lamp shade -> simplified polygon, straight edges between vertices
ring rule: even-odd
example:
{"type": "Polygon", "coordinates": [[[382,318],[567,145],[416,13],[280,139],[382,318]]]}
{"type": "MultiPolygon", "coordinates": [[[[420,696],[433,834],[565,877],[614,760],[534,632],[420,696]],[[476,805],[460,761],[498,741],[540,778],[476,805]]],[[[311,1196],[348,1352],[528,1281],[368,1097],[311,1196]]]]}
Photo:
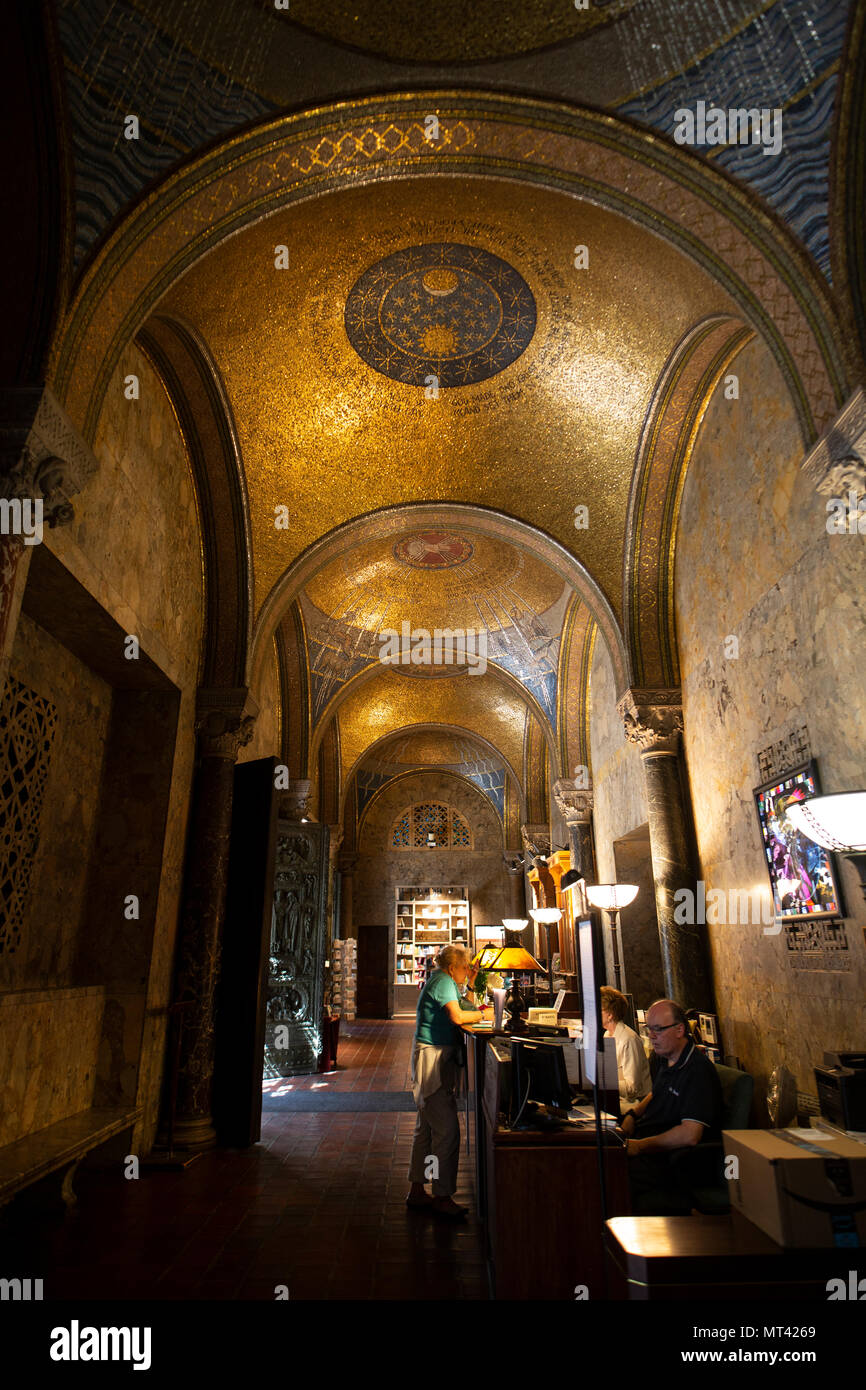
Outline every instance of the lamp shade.
{"type": "Polygon", "coordinates": [[[542,908],[534,908],[530,909],[530,915],[534,921],[540,924],[552,924],[558,922],[561,918],[563,914],[561,909],[557,907],[546,907],[542,908]]]}
{"type": "Polygon", "coordinates": [[[866,853],[866,790],[814,797],[788,806],[787,815],[792,824],[808,838],[826,849],[841,853],[866,853]]]}
{"type": "Polygon", "coordinates": [[[528,925],[528,919],[503,919],[503,927],[508,931],[519,932],[524,930],[528,925]]]}
{"type": "Polygon", "coordinates": [[[559,885],[561,893],[567,892],[573,889],[581,880],[581,875],[578,869],[572,868],[567,871],[563,876],[559,885]]]}
{"type": "Polygon", "coordinates": [[[635,898],[639,890],[636,885],[624,884],[597,884],[587,886],[586,891],[587,899],[592,906],[611,912],[617,911],[631,903],[635,898]]]}
{"type": "Polygon", "coordinates": [[[535,971],[544,974],[544,967],[523,947],[504,946],[498,949],[497,955],[487,968],[492,968],[499,972],[524,972],[535,971]]]}

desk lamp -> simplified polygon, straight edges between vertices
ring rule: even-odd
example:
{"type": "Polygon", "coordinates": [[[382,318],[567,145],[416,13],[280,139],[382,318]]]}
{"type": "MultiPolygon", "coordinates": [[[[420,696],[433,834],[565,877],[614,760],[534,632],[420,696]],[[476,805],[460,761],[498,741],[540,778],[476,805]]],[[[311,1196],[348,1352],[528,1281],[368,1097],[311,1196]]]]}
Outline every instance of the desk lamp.
{"type": "Polygon", "coordinates": [[[787,817],[799,832],[825,849],[839,853],[850,859],[857,869],[864,897],[866,900],[866,790],[818,796],[787,806],[787,817]]]}
{"type": "Polygon", "coordinates": [[[639,890],[637,885],[623,884],[598,884],[586,886],[587,899],[592,906],[604,910],[609,914],[612,939],[615,987],[621,991],[621,964],[619,954],[617,927],[617,920],[620,909],[630,904],[635,898],[639,890]]]}
{"type": "Polygon", "coordinates": [[[484,947],[473,963],[478,963],[480,967],[489,971],[495,970],[501,973],[512,973],[512,983],[506,1006],[509,1016],[509,1022],[503,1031],[511,1033],[520,1033],[526,1031],[526,1026],[519,1014],[526,1006],[516,978],[518,973],[535,972],[543,972],[543,967],[523,946],[507,944],[501,947],[484,947]]]}

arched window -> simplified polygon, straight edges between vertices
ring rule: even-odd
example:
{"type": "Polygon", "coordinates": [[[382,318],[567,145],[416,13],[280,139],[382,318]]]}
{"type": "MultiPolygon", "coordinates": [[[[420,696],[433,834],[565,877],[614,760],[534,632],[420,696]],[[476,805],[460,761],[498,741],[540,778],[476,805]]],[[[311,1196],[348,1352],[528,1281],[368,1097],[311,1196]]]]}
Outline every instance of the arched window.
{"type": "Polygon", "coordinates": [[[405,810],[394,824],[389,847],[396,849],[451,848],[472,848],[471,834],[468,824],[462,815],[454,808],[442,803],[426,802],[412,805],[405,810]]]}

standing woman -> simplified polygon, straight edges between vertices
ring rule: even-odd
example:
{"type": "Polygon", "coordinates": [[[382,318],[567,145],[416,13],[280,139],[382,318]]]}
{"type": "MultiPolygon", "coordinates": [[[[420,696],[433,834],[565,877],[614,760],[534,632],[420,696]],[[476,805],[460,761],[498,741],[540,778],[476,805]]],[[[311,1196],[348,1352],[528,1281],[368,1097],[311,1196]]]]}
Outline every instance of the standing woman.
{"type": "Polygon", "coordinates": [[[419,996],[412,1062],[413,1094],[418,1113],[409,1173],[411,1186],[406,1205],[415,1208],[429,1207],[438,1214],[453,1219],[462,1219],[467,1211],[452,1200],[457,1184],[460,1136],[455,1094],[458,1078],[457,1057],[462,1041],[458,1032],[458,1024],[478,1022],[489,1016],[491,1009],[475,1010],[463,1006],[459,989],[468,979],[473,984],[477,969],[470,966],[469,952],[463,947],[449,944],[439,953],[436,968],[419,996]],[[427,1163],[432,1155],[438,1162],[432,1179],[433,1197],[429,1196],[424,1187],[427,1163]]]}

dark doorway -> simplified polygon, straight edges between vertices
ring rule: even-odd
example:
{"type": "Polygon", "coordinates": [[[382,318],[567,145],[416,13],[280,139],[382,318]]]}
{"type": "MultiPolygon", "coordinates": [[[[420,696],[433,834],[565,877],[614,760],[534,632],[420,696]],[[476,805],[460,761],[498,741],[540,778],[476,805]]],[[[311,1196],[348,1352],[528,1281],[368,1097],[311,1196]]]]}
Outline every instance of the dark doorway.
{"type": "Polygon", "coordinates": [[[357,1009],[359,1017],[384,1019],[391,1017],[390,988],[390,969],[389,928],[387,924],[375,924],[358,927],[358,982],[357,1009]]]}
{"type": "Polygon", "coordinates": [[[644,1009],[656,999],[664,995],[664,985],[648,825],[642,825],[613,843],[617,882],[638,884],[639,891],[634,901],[620,912],[621,957],[624,971],[624,989],[633,996],[636,1008],[644,1009]]]}

